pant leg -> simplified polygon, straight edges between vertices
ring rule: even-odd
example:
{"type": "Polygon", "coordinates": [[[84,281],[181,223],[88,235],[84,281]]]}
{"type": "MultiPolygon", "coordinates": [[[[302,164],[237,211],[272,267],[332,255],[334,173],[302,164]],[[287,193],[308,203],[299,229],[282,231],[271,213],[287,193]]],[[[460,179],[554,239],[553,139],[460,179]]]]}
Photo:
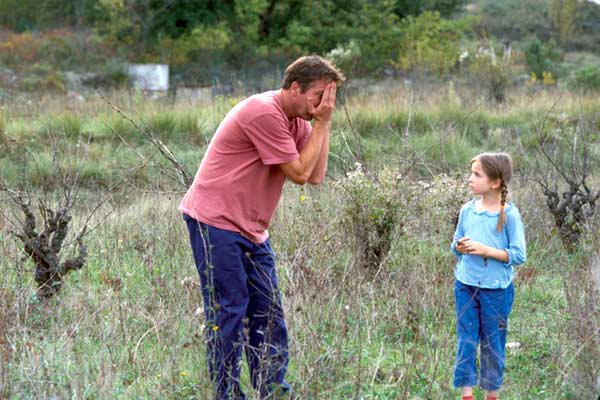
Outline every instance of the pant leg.
{"type": "Polygon", "coordinates": [[[243,345],[242,320],[246,316],[249,297],[247,287],[247,278],[244,267],[244,238],[236,233],[216,228],[199,222],[188,216],[184,216],[187,223],[192,248],[201,283],[206,320],[208,366],[211,378],[216,384],[216,398],[221,399],[246,399],[239,385],[241,354],[243,345]]]}
{"type": "Polygon", "coordinates": [[[246,260],[250,303],[248,309],[248,343],[246,347],[246,355],[248,360],[253,385],[263,398],[273,392],[281,394],[286,393],[291,389],[285,380],[288,363],[288,344],[287,329],[284,319],[281,297],[279,292],[275,266],[274,254],[268,240],[260,245],[253,244],[253,248],[246,260]]]}
{"type": "Polygon", "coordinates": [[[478,294],[480,289],[464,284],[456,280],[455,285],[456,317],[457,345],[456,359],[454,369],[454,386],[457,388],[467,386],[471,387],[477,385],[478,381],[478,377],[476,363],[477,351],[479,343],[479,335],[480,325],[479,321],[480,307],[478,294]]]}
{"type": "Polygon", "coordinates": [[[505,347],[509,313],[511,312],[514,296],[514,287],[512,283],[505,289],[483,289],[481,292],[481,311],[482,315],[481,322],[482,331],[481,342],[481,379],[480,384],[483,389],[488,390],[499,390],[502,384],[505,365],[505,347]]]}

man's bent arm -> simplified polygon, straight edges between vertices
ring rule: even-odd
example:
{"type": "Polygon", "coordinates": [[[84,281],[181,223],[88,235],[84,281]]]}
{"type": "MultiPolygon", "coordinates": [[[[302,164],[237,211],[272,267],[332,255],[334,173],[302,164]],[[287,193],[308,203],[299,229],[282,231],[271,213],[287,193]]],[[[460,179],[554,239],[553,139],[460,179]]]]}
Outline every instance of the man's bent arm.
{"type": "Polygon", "coordinates": [[[329,122],[324,122],[316,121],[313,127],[308,143],[302,151],[299,158],[291,162],[280,164],[280,167],[287,178],[298,184],[303,185],[310,180],[318,162],[322,157],[323,145],[326,140],[328,144],[329,128],[329,122]]]}
{"type": "Polygon", "coordinates": [[[332,82],[327,85],[320,103],[316,108],[309,102],[309,109],[314,117],[314,123],[308,143],[301,153],[299,159],[285,164],[279,164],[286,177],[298,184],[303,185],[307,182],[318,183],[323,180],[327,163],[327,159],[329,148],[329,137],[330,121],[331,115],[335,106],[336,90],[336,84],[332,82]],[[315,168],[318,164],[319,168],[315,168]]]}
{"type": "Polygon", "coordinates": [[[318,185],[322,183],[325,177],[327,168],[329,149],[330,134],[328,132],[323,139],[323,142],[320,153],[312,173],[308,180],[309,184],[318,185]]]}

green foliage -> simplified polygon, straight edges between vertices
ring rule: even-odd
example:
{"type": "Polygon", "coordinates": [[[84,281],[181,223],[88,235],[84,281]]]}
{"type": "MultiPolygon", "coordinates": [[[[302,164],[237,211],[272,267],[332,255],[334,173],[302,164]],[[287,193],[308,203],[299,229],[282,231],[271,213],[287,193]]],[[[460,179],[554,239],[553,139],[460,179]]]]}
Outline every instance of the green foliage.
{"type": "Polygon", "coordinates": [[[504,102],[509,82],[510,71],[508,66],[484,53],[479,55],[470,63],[468,69],[475,84],[480,86],[483,90],[487,98],[498,103],[504,102]]]}
{"type": "Polygon", "coordinates": [[[452,21],[443,20],[438,12],[426,12],[417,17],[408,17],[403,21],[402,28],[403,35],[398,45],[399,53],[396,66],[402,70],[439,75],[444,75],[452,71],[457,65],[459,57],[458,40],[463,33],[465,28],[462,24],[452,21]]]}
{"type": "Polygon", "coordinates": [[[161,61],[166,62],[172,67],[176,68],[193,60],[204,59],[207,54],[213,54],[217,51],[221,51],[227,48],[232,41],[233,34],[225,23],[208,26],[197,26],[188,33],[182,35],[176,38],[168,37],[161,38],[157,44],[155,50],[161,61]]]}
{"type": "Polygon", "coordinates": [[[410,211],[406,204],[412,204],[412,201],[406,201],[417,194],[404,183],[402,177],[390,170],[384,169],[375,176],[371,176],[365,173],[359,165],[357,169],[349,174],[347,178],[337,182],[343,206],[342,215],[342,227],[347,234],[353,238],[353,249],[354,259],[357,267],[373,273],[387,257],[396,230],[401,230],[410,211]]]}
{"type": "MultiPolygon", "coordinates": [[[[494,107],[484,103],[473,113],[467,105],[448,108],[441,91],[414,93],[423,104],[409,103],[406,90],[387,81],[387,91],[347,100],[350,116],[361,116],[358,133],[359,139],[384,144],[372,156],[389,169],[342,179],[332,185],[341,171],[330,168],[331,179],[319,188],[286,185],[271,232],[286,315],[294,338],[290,343],[291,367],[287,377],[300,399],[357,399],[448,398],[455,344],[452,289],[454,259],[448,248],[459,208],[468,195],[464,177],[469,159],[479,151],[500,148],[532,155],[527,140],[535,135],[529,123],[535,117],[543,118],[554,101],[554,94],[547,95],[547,103],[531,97],[510,98],[517,106],[494,107]],[[374,273],[357,272],[351,223],[362,224],[374,248],[388,251],[374,273]],[[399,163],[414,156],[397,152],[397,143],[412,142],[430,178],[419,181],[415,172],[397,179],[399,163]],[[391,238],[387,245],[375,232],[389,233],[392,225],[391,238]],[[497,129],[505,131],[502,141],[493,141],[497,129]],[[449,167],[454,171],[450,177],[437,172],[449,167]]],[[[155,151],[125,125],[115,128],[133,141],[135,148],[124,145],[118,137],[108,135],[115,119],[123,119],[101,103],[74,104],[83,131],[92,135],[81,170],[83,207],[74,218],[75,227],[87,219],[97,200],[112,196],[93,219],[87,268],[72,276],[52,308],[31,301],[32,282],[22,277],[32,264],[24,264],[10,234],[9,218],[0,219],[0,321],[11,321],[0,334],[12,346],[0,368],[5,398],[74,398],[84,393],[89,398],[214,398],[206,366],[203,333],[202,301],[185,228],[177,208],[181,194],[168,190],[156,194],[152,186],[164,179],[150,163],[142,163],[135,153],[152,155],[155,151]],[[53,385],[40,385],[51,371],[53,385]]],[[[558,242],[553,240],[540,192],[519,178],[528,177],[532,169],[524,162],[517,162],[514,197],[528,229],[530,262],[517,270],[515,289],[517,295],[509,327],[504,398],[516,399],[544,397],[565,400],[573,393],[591,398],[575,381],[575,366],[590,376],[598,345],[590,340],[594,331],[579,330],[582,342],[572,341],[573,317],[561,278],[584,258],[567,258],[558,242]]],[[[133,101],[141,121],[153,122],[171,135],[164,139],[189,170],[196,169],[208,139],[227,110],[238,100],[220,98],[217,105],[180,107],[169,103],[133,101]],[[170,113],[175,117],[155,118],[170,113]]],[[[40,156],[44,174],[51,174],[52,148],[40,133],[38,115],[62,116],[67,104],[31,106],[16,102],[5,104],[6,131],[12,137],[0,155],[0,173],[5,180],[27,184],[48,181],[38,177],[30,158],[9,157],[7,149],[25,148],[40,156]]],[[[597,118],[597,97],[572,96],[573,104],[555,106],[569,115],[584,112],[597,118]]],[[[340,140],[340,130],[350,131],[339,109],[332,125],[332,140],[340,140]]],[[[575,299],[594,291],[569,280],[575,299]]],[[[240,380],[250,399],[255,398],[246,369],[240,380]]],[[[589,309],[579,306],[582,326],[592,326],[589,309]]],[[[583,249],[595,252],[599,247],[594,235],[583,249]]],[[[6,204],[1,203],[6,216],[17,215],[6,204]]],[[[127,92],[115,94],[120,103],[126,103],[127,92]]],[[[597,312],[597,302],[590,302],[592,312],[597,312]]],[[[456,84],[463,98],[465,87],[456,84]]]]}
{"type": "Polygon", "coordinates": [[[584,67],[576,71],[573,75],[569,82],[569,86],[574,89],[592,92],[600,92],[600,66],[596,65],[597,66],[592,65],[584,67]]]}
{"type": "Polygon", "coordinates": [[[101,38],[96,35],[89,33],[74,32],[66,30],[50,30],[45,32],[31,33],[20,33],[9,32],[0,36],[0,63],[18,72],[40,75],[44,73],[49,74],[59,74],[65,70],[89,70],[106,63],[106,58],[110,58],[110,51],[101,38]]]}
{"type": "Polygon", "coordinates": [[[544,74],[549,72],[555,77],[560,77],[564,75],[564,72],[559,63],[563,57],[562,53],[553,40],[543,43],[536,37],[527,43],[525,50],[525,58],[528,73],[533,74],[538,78],[542,78],[544,74]]]}
{"type": "Polygon", "coordinates": [[[41,31],[51,29],[70,27],[79,27],[84,22],[88,23],[92,22],[99,12],[97,0],[45,0],[41,2],[34,0],[2,0],[0,3],[0,26],[17,32],[34,31],[41,31]]]}
{"type": "MultiPolygon", "coordinates": [[[[243,60],[245,61],[251,56],[260,56],[266,54],[266,48],[260,41],[261,17],[266,11],[269,4],[269,0],[234,0],[234,15],[232,28],[236,34],[235,36],[236,40],[232,42],[230,51],[234,54],[239,61],[243,60]]],[[[243,65],[245,63],[237,63],[243,65]]]]}
{"type": "MultiPolygon", "coordinates": [[[[7,123],[6,117],[4,112],[0,112],[0,135],[3,135],[1,136],[3,138],[6,131],[7,123]]],[[[5,139],[0,139],[0,140],[4,140],[5,139]]]]}
{"type": "Polygon", "coordinates": [[[53,71],[43,72],[41,71],[34,75],[26,76],[19,81],[19,88],[25,91],[34,92],[43,91],[53,93],[66,93],[67,88],[65,78],[63,74],[57,71],[53,71]]]}
{"type": "Polygon", "coordinates": [[[83,121],[81,117],[73,113],[64,113],[66,114],[51,117],[44,129],[42,136],[54,137],[54,138],[63,136],[72,141],[77,141],[80,137],[82,133],[83,121]]]}
{"type": "Polygon", "coordinates": [[[399,17],[403,18],[409,16],[416,16],[427,11],[437,11],[444,17],[450,17],[455,13],[460,10],[460,8],[468,2],[464,0],[427,0],[423,1],[401,0],[396,0],[395,3],[394,11],[399,17]]]}
{"type": "Polygon", "coordinates": [[[529,0],[526,2],[519,0],[505,0],[501,1],[491,0],[483,0],[479,2],[480,5],[478,30],[492,36],[503,40],[514,41],[521,40],[531,35],[536,35],[547,41],[551,35],[551,25],[550,18],[548,14],[548,0],[529,0]]]}
{"type": "Polygon", "coordinates": [[[332,61],[336,66],[342,70],[347,78],[353,76],[357,73],[358,65],[361,58],[361,50],[358,44],[355,40],[352,40],[345,45],[339,45],[335,48],[326,54],[326,57],[332,61]]]}
{"type": "Polygon", "coordinates": [[[574,28],[576,16],[577,0],[551,0],[549,5],[550,9],[550,15],[559,43],[565,43],[570,39],[574,32],[574,28]]]}
{"type": "Polygon", "coordinates": [[[284,36],[278,40],[278,44],[297,53],[312,53],[323,54],[337,48],[344,49],[354,48],[355,54],[360,54],[359,58],[355,60],[352,66],[355,71],[371,72],[393,60],[397,52],[397,42],[401,35],[398,17],[392,12],[393,2],[389,0],[378,2],[371,2],[364,0],[355,0],[344,2],[329,0],[322,1],[313,0],[302,3],[297,12],[291,15],[284,36]]]}
{"type": "Polygon", "coordinates": [[[127,64],[118,62],[114,60],[110,60],[106,63],[104,63],[96,67],[95,72],[90,76],[83,79],[83,83],[95,88],[100,87],[110,89],[110,88],[117,89],[124,89],[129,85],[130,79],[128,73],[128,68],[127,64]]]}
{"type": "Polygon", "coordinates": [[[577,4],[576,14],[575,31],[567,44],[570,49],[593,52],[597,54],[600,53],[600,24],[597,23],[600,21],[600,7],[595,3],[591,1],[583,2],[577,4]]]}

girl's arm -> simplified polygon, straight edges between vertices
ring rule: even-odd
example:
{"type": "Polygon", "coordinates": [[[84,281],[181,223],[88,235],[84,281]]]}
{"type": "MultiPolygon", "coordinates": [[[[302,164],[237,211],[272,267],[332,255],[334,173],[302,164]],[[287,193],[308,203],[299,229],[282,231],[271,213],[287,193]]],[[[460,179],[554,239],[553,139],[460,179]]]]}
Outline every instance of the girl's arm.
{"type": "Polygon", "coordinates": [[[462,251],[457,251],[462,249],[461,244],[458,243],[460,239],[464,238],[465,233],[463,225],[464,215],[465,206],[463,206],[460,211],[459,217],[458,221],[453,240],[451,244],[451,251],[456,257],[460,258],[462,251]]]}
{"type": "Polygon", "coordinates": [[[509,255],[507,251],[503,249],[498,249],[484,245],[482,243],[467,239],[462,245],[465,254],[477,255],[481,256],[485,258],[492,258],[505,263],[509,262],[509,255]]]}
{"type": "Polygon", "coordinates": [[[505,262],[507,266],[524,264],[526,260],[526,245],[524,227],[519,211],[515,207],[513,212],[507,215],[507,221],[505,227],[509,240],[509,245],[505,250],[508,255],[508,260],[505,262]]]}
{"type": "Polygon", "coordinates": [[[507,266],[518,265],[526,262],[526,249],[524,231],[524,227],[519,214],[515,208],[515,212],[507,216],[507,221],[504,229],[506,230],[508,238],[508,247],[504,249],[498,249],[484,245],[478,242],[467,240],[463,245],[466,254],[470,254],[479,255],[485,258],[492,258],[502,262],[507,266]]]}

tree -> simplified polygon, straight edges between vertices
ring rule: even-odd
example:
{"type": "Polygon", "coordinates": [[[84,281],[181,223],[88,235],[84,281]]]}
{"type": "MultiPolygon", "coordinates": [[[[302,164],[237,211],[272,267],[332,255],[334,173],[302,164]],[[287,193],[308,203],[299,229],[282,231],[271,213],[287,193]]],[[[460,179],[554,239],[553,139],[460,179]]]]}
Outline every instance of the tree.
{"type": "Polygon", "coordinates": [[[577,0],[552,0],[549,6],[549,13],[554,28],[557,33],[557,37],[559,44],[563,45],[570,39],[573,34],[574,30],[577,6],[577,0]]]}
{"type": "Polygon", "coordinates": [[[103,21],[98,22],[97,24],[101,32],[109,38],[113,40],[118,44],[127,46],[133,49],[133,54],[143,58],[151,44],[153,44],[156,37],[156,22],[161,14],[166,13],[176,0],[166,0],[159,2],[148,0],[99,0],[102,7],[108,17],[103,21]]]}
{"type": "Polygon", "coordinates": [[[310,0],[301,3],[287,26],[284,37],[278,40],[279,45],[290,50],[295,54],[304,53],[315,53],[324,54],[338,47],[347,48],[351,43],[360,50],[360,58],[357,62],[357,70],[363,72],[371,72],[391,61],[396,57],[397,44],[401,34],[398,17],[393,13],[394,2],[385,0],[376,2],[365,0],[339,1],[331,0],[320,1],[316,0],[310,0]]]}
{"type": "Polygon", "coordinates": [[[395,0],[394,12],[398,17],[403,18],[409,16],[417,16],[426,11],[437,11],[442,17],[451,17],[455,12],[459,11],[461,7],[468,2],[465,0],[425,0],[421,1],[401,0],[395,0]]]}
{"type": "Polygon", "coordinates": [[[398,44],[399,51],[396,66],[404,70],[409,71],[430,73],[436,75],[443,75],[451,71],[458,64],[459,54],[458,39],[465,28],[458,23],[442,19],[438,12],[425,12],[417,17],[407,17],[402,24],[403,38],[398,44]]]}
{"type": "Polygon", "coordinates": [[[483,0],[480,6],[479,17],[480,21],[479,26],[479,30],[485,34],[500,38],[509,42],[523,39],[531,35],[536,35],[544,41],[548,40],[551,36],[550,21],[548,14],[547,0],[529,0],[526,2],[519,0],[505,0],[501,1],[489,0],[483,0]]]}

